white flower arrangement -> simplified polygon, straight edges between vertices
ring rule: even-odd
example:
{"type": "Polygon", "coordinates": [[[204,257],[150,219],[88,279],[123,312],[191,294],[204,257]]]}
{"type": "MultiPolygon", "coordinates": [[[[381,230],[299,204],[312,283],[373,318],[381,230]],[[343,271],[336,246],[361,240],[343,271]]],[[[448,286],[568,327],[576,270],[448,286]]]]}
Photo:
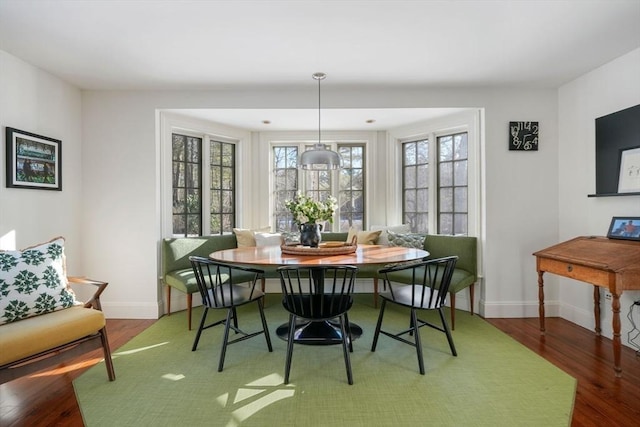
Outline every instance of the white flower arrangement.
{"type": "Polygon", "coordinates": [[[301,194],[297,194],[294,199],[285,201],[285,206],[291,211],[295,223],[299,225],[311,223],[312,224],[318,223],[318,221],[328,221],[333,224],[333,215],[337,205],[337,200],[332,196],[328,196],[325,201],[317,201],[308,196],[301,194]]]}

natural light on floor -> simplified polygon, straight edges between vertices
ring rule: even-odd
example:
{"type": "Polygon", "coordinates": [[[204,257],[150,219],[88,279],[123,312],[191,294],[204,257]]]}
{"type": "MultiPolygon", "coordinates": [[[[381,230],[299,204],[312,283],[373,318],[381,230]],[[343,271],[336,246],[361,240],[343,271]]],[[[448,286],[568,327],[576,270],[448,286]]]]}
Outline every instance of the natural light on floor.
{"type": "MultiPolygon", "coordinates": [[[[220,406],[226,408],[231,405],[237,407],[232,413],[232,417],[227,424],[227,427],[239,426],[242,422],[266,407],[281,400],[295,396],[295,389],[293,385],[284,385],[284,379],[281,374],[273,373],[246,384],[245,386],[238,388],[235,392],[228,392],[218,396],[216,400],[220,406]]],[[[169,340],[156,344],[137,348],[125,351],[120,351],[113,354],[114,359],[119,357],[131,355],[170,344],[169,340]]],[[[186,378],[184,374],[167,373],[161,376],[164,379],[172,381],[179,381],[186,378]]]]}
{"type": "Polygon", "coordinates": [[[169,344],[169,342],[164,342],[150,346],[142,347],[126,351],[117,352],[113,354],[112,358],[115,359],[118,357],[137,353],[143,351],[158,347],[169,344]]]}
{"type": "Polygon", "coordinates": [[[262,409],[280,400],[294,396],[295,391],[292,385],[284,385],[284,380],[282,376],[274,373],[247,384],[244,389],[239,387],[231,403],[229,400],[229,393],[222,394],[215,400],[223,407],[230,405],[239,405],[240,407],[232,412],[232,419],[228,422],[227,427],[233,427],[238,425],[262,409]],[[245,401],[252,398],[258,398],[248,402],[245,401]]]}

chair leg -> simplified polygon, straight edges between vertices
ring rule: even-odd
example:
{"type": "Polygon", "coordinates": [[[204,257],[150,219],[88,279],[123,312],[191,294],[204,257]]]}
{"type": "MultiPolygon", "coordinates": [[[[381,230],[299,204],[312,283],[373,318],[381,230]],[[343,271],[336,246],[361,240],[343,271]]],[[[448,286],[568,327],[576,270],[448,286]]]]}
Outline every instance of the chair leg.
{"type": "Polygon", "coordinates": [[[413,316],[410,316],[409,329],[409,336],[413,336],[414,334],[414,329],[416,324],[414,320],[413,316]]]}
{"type": "Polygon", "coordinates": [[[352,346],[353,341],[351,331],[350,324],[347,312],[343,315],[345,316],[346,330],[346,336],[348,340],[349,350],[352,354],[353,350],[353,344],[352,346]]]}
{"type": "Polygon", "coordinates": [[[378,299],[379,289],[378,278],[376,277],[373,278],[374,292],[374,308],[377,308],[378,306],[378,299]]]}
{"type": "Polygon", "coordinates": [[[455,331],[455,295],[454,291],[449,293],[450,297],[450,307],[451,313],[450,311],[451,323],[451,329],[455,331]]]}
{"type": "Polygon", "coordinates": [[[439,308],[438,310],[443,327],[445,333],[452,353],[452,355],[457,356],[457,352],[454,344],[452,336],[446,321],[446,318],[442,309],[443,308],[439,308]]]}
{"type": "Polygon", "coordinates": [[[347,375],[349,385],[353,384],[352,372],[348,347],[347,342],[347,334],[345,326],[345,320],[344,316],[340,316],[339,321],[341,329],[342,343],[343,350],[347,375]]]}
{"type": "Polygon", "coordinates": [[[474,313],[474,293],[475,283],[472,283],[469,288],[470,294],[470,310],[472,316],[474,313]]]}
{"type": "Polygon", "coordinates": [[[229,309],[227,312],[227,317],[226,317],[224,334],[222,347],[220,357],[218,368],[218,372],[222,372],[223,368],[229,336],[230,322],[233,315],[233,309],[229,309]]]}
{"type": "Polygon", "coordinates": [[[295,317],[292,313],[289,316],[289,333],[287,343],[287,350],[285,366],[285,373],[284,384],[289,384],[289,378],[294,341],[295,329],[295,317]]]}
{"type": "Polygon", "coordinates": [[[170,316],[171,310],[171,286],[166,285],[167,305],[167,315],[170,316]]]}
{"type": "Polygon", "coordinates": [[[376,348],[378,339],[380,332],[384,314],[384,312],[386,305],[386,301],[384,298],[382,301],[376,327],[372,344],[371,351],[374,352],[376,348]]]}
{"type": "Polygon", "coordinates": [[[264,313],[263,304],[264,298],[257,301],[260,315],[267,344],[269,352],[272,352],[272,345],[269,332],[268,327],[264,313]]]}
{"type": "Polygon", "coordinates": [[[106,327],[104,327],[98,332],[100,333],[101,341],[103,349],[104,358],[109,380],[114,382],[115,378],[115,372],[111,355],[107,334],[106,327]]]}
{"type": "Polygon", "coordinates": [[[238,323],[238,319],[236,307],[234,307],[230,310],[232,310],[232,314],[233,324],[236,330],[240,329],[239,328],[238,323]]]}
{"type": "Polygon", "coordinates": [[[201,334],[204,328],[205,323],[208,312],[208,308],[205,307],[201,317],[201,319],[198,330],[196,334],[192,348],[192,351],[195,351],[197,348],[201,334]]]}
{"type": "Polygon", "coordinates": [[[425,371],[424,366],[422,348],[420,334],[418,323],[417,314],[415,309],[411,309],[411,322],[415,337],[415,344],[416,348],[420,374],[425,376],[425,371]]]}
{"type": "Polygon", "coordinates": [[[188,330],[192,330],[192,301],[193,297],[192,294],[187,294],[187,308],[188,326],[188,330]]]}

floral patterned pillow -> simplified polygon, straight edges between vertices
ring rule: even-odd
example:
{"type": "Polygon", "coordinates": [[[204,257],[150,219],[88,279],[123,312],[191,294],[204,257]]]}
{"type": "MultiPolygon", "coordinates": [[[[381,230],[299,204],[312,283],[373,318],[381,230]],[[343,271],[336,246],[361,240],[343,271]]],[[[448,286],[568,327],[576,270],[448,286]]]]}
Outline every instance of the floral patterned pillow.
{"type": "Polygon", "coordinates": [[[389,229],[388,235],[390,246],[400,246],[419,249],[424,249],[424,241],[427,234],[411,233],[407,233],[403,234],[394,232],[389,229]]]}
{"type": "Polygon", "coordinates": [[[19,251],[0,251],[0,324],[17,321],[22,319],[81,304],[76,300],[73,292],[68,286],[65,269],[64,250],[64,238],[58,237],[49,242],[45,243],[19,251]]]}

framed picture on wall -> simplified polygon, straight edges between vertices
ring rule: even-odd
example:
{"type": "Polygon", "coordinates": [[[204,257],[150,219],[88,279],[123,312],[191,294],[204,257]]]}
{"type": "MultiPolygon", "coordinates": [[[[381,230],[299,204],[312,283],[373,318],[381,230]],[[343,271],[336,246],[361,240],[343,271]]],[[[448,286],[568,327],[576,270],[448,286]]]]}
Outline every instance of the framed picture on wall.
{"type": "Polygon", "coordinates": [[[620,150],[619,173],[618,193],[640,192],[640,147],[633,147],[635,148],[622,149],[620,150]]]}
{"type": "Polygon", "coordinates": [[[538,151],[538,142],[539,122],[527,121],[513,121],[509,123],[509,151],[538,151]]]}
{"type": "Polygon", "coordinates": [[[608,238],[616,239],[635,240],[640,241],[640,217],[613,217],[607,234],[608,238]]]}
{"type": "Polygon", "coordinates": [[[6,127],[6,187],[18,188],[53,190],[62,191],[61,161],[61,140],[54,139],[9,127],[6,127]]]}

